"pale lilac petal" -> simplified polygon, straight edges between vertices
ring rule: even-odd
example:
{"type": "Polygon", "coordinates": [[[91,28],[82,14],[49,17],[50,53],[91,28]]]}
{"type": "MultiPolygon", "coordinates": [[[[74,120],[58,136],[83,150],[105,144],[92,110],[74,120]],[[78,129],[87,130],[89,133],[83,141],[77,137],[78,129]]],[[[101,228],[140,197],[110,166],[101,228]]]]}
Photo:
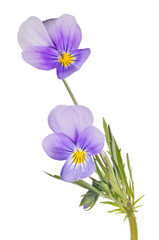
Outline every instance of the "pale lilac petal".
{"type": "Polygon", "coordinates": [[[83,106],[75,105],[77,106],[69,106],[62,105],[55,107],[50,113],[48,119],[49,125],[51,129],[55,132],[59,132],[63,133],[69,137],[70,137],[75,143],[79,135],[83,130],[85,128],[93,124],[93,116],[90,110],[87,108],[83,106]]]}
{"type": "Polygon", "coordinates": [[[102,152],[104,145],[104,136],[102,132],[95,127],[91,126],[90,126],[86,128],[85,128],[81,134],[79,136],[77,140],[77,146],[84,150],[91,155],[95,155],[102,152]]]}
{"type": "Polygon", "coordinates": [[[82,130],[89,126],[92,126],[93,124],[94,119],[93,116],[92,112],[86,107],[85,106],[77,105],[76,106],[72,106],[76,111],[78,115],[78,121],[79,119],[78,123],[80,131],[80,132],[84,131],[82,130]]]}
{"type": "Polygon", "coordinates": [[[69,106],[63,105],[59,105],[55,107],[50,113],[48,117],[48,123],[50,128],[56,133],[62,132],[62,129],[60,125],[60,121],[59,121],[62,117],[62,115],[63,111],[69,106]]]}
{"type": "Polygon", "coordinates": [[[72,153],[75,146],[72,141],[68,137],[63,134],[59,133],[55,134],[51,134],[46,137],[43,141],[43,148],[45,152],[46,152],[48,156],[56,160],[64,160],[68,159],[68,158],[72,153]]]}
{"type": "Polygon", "coordinates": [[[53,109],[49,116],[48,121],[49,121],[49,125],[54,132],[59,132],[63,133],[67,136],[71,138],[75,143],[77,139],[79,134],[78,121],[78,115],[75,110],[75,109],[70,106],[71,107],[66,107],[67,108],[62,111],[62,108],[64,108],[64,107],[60,107],[58,106],[55,110],[53,109]],[[57,114],[58,110],[60,112],[57,114]]]}
{"type": "Polygon", "coordinates": [[[86,158],[84,163],[80,163],[76,164],[73,162],[73,158],[71,157],[66,161],[61,171],[61,179],[68,182],[73,182],[78,180],[81,179],[88,177],[93,174],[93,173],[95,170],[95,164],[91,157],[92,156],[86,155],[86,158]]]}
{"type": "Polygon", "coordinates": [[[45,28],[43,23],[36,17],[30,17],[20,26],[18,34],[18,42],[22,49],[33,46],[53,46],[53,44],[45,28]]]}
{"type": "Polygon", "coordinates": [[[59,52],[69,52],[72,50],[77,49],[81,41],[82,36],[80,27],[78,25],[76,21],[75,17],[72,16],[67,14],[64,14],[56,20],[55,26],[52,35],[52,39],[56,46],[59,52]]]}
{"type": "Polygon", "coordinates": [[[54,34],[53,36],[54,32],[55,25],[57,18],[53,19],[50,19],[43,21],[43,23],[53,43],[54,34]]]}
{"type": "Polygon", "coordinates": [[[75,50],[69,53],[73,56],[74,59],[72,63],[67,66],[62,65],[60,62],[58,63],[57,70],[57,77],[60,79],[64,79],[68,77],[74,73],[74,72],[78,71],[87,59],[89,56],[91,52],[89,48],[84,49],[76,50],[75,50]]]}
{"type": "Polygon", "coordinates": [[[22,55],[23,58],[26,62],[39,69],[46,70],[50,70],[56,68],[58,64],[58,55],[57,50],[52,47],[34,46],[33,47],[29,47],[23,50],[22,55]]]}

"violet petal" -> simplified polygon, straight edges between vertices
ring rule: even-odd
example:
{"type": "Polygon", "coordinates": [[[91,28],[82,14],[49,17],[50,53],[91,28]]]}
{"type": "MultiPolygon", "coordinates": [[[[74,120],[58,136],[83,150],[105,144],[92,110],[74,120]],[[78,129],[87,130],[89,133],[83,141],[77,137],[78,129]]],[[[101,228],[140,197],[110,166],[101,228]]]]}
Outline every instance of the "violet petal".
{"type": "Polygon", "coordinates": [[[69,52],[72,50],[77,49],[81,41],[82,36],[80,27],[78,25],[76,21],[75,17],[72,16],[67,14],[64,14],[56,20],[55,26],[52,33],[52,39],[56,46],[59,52],[69,52]]]}
{"type": "Polygon", "coordinates": [[[104,136],[102,132],[95,127],[94,126],[90,126],[86,128],[85,128],[79,136],[77,140],[77,146],[81,148],[81,149],[86,151],[87,153],[91,155],[95,155],[102,152],[104,145],[104,136]]]}
{"type": "Polygon", "coordinates": [[[50,37],[50,38],[52,41],[53,43],[54,35],[54,31],[55,25],[57,18],[53,18],[55,19],[50,19],[43,21],[43,23],[50,37]]]}
{"type": "Polygon", "coordinates": [[[89,57],[90,53],[91,52],[89,48],[85,48],[87,49],[83,49],[75,50],[69,53],[73,56],[73,62],[71,63],[67,66],[62,65],[60,62],[58,63],[57,70],[57,77],[60,79],[64,79],[68,77],[74,73],[74,72],[78,71],[87,59],[89,57]]]}
{"type": "Polygon", "coordinates": [[[36,46],[32,46],[34,47],[29,47],[23,50],[25,51],[22,52],[22,56],[25,61],[35,67],[39,69],[46,70],[50,70],[56,68],[58,64],[58,54],[57,50],[52,47],[36,46]]]}
{"type": "Polygon", "coordinates": [[[91,157],[88,155],[86,155],[86,158],[84,163],[80,163],[76,164],[73,162],[73,158],[71,157],[66,161],[61,171],[61,179],[68,182],[73,182],[78,180],[81,179],[88,177],[91,175],[92,175],[95,170],[95,164],[91,157]]]}
{"type": "Polygon", "coordinates": [[[45,152],[46,152],[48,156],[56,160],[64,160],[68,159],[68,158],[71,154],[75,146],[72,141],[68,137],[63,134],[59,133],[55,134],[51,134],[46,137],[43,141],[43,148],[45,152]]]}

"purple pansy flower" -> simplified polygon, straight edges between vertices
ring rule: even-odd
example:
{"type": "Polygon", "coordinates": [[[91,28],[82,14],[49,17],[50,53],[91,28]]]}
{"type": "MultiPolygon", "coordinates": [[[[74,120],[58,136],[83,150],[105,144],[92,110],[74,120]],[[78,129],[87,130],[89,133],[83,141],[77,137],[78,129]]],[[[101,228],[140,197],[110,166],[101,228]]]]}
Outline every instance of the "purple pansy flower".
{"type": "Polygon", "coordinates": [[[56,160],[66,160],[66,161],[61,171],[61,179],[69,182],[73,182],[79,179],[85,178],[91,175],[95,170],[95,164],[92,158],[92,156],[97,154],[101,152],[103,148],[104,144],[104,135],[98,129],[93,126],[93,116],[91,112],[88,108],[79,105],[71,106],[59,105],[53,109],[49,115],[48,120],[49,126],[55,133],[47,136],[43,141],[43,147],[48,156],[56,160]]]}
{"type": "Polygon", "coordinates": [[[21,26],[19,30],[18,37],[18,41],[22,49],[23,49],[22,56],[25,61],[35,67],[39,69],[46,70],[57,69],[57,76],[59,79],[63,79],[69,76],[74,72],[80,69],[80,68],[87,59],[90,54],[90,48],[82,49],[78,49],[82,37],[81,30],[74,17],[67,14],[65,14],[60,17],[56,19],[52,19],[42,22],[36,17],[31,17],[26,20],[21,26]]]}

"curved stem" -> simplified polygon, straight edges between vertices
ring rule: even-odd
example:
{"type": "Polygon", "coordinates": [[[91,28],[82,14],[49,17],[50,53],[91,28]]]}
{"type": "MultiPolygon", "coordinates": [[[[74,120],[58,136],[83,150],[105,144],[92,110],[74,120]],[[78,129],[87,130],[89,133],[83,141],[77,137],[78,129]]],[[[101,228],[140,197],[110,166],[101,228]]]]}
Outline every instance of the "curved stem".
{"type": "Polygon", "coordinates": [[[75,97],[68,84],[66,80],[64,79],[63,78],[63,82],[67,90],[73,101],[75,105],[78,105],[77,101],[75,97]]]}
{"type": "Polygon", "coordinates": [[[128,216],[130,228],[130,234],[131,240],[138,240],[138,234],[137,225],[136,218],[134,214],[134,213],[133,211],[129,217],[128,216]]]}

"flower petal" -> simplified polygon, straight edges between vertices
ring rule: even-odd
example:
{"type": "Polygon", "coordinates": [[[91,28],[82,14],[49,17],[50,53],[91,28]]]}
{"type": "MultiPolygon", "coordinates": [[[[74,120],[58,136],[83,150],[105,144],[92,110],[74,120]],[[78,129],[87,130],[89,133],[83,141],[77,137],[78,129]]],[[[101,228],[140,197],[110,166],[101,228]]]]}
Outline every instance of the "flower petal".
{"type": "Polygon", "coordinates": [[[58,79],[62,79],[61,80],[66,78],[73,74],[73,73],[77,71],[74,65],[71,64],[66,67],[60,63],[58,63],[57,68],[57,75],[58,79]]]}
{"type": "Polygon", "coordinates": [[[87,108],[83,106],[78,105],[74,106],[69,106],[62,105],[55,107],[50,113],[48,118],[48,122],[51,129],[55,132],[59,132],[63,133],[69,137],[70,137],[75,143],[77,139],[80,132],[82,132],[84,128],[93,124],[93,116],[90,110],[87,108]]]}
{"type": "Polygon", "coordinates": [[[36,46],[32,46],[34,47],[29,47],[23,50],[22,55],[23,58],[26,62],[39,69],[46,70],[48,70],[56,68],[58,64],[58,55],[57,50],[52,47],[36,46]]]}
{"type": "Polygon", "coordinates": [[[55,26],[52,33],[52,39],[56,46],[59,52],[69,52],[72,50],[77,49],[81,41],[82,36],[80,27],[78,25],[76,21],[75,17],[72,16],[67,14],[64,14],[56,20],[55,26]]]}
{"type": "Polygon", "coordinates": [[[49,126],[55,133],[62,132],[61,126],[59,124],[60,118],[61,120],[62,116],[63,111],[69,106],[63,105],[59,105],[55,107],[50,113],[48,117],[48,122],[49,126]]]}
{"type": "Polygon", "coordinates": [[[55,25],[57,18],[53,19],[50,19],[43,21],[43,23],[52,41],[53,41],[54,35],[53,36],[54,32],[55,25]]]}
{"type": "Polygon", "coordinates": [[[88,154],[93,155],[95,155],[102,152],[104,145],[104,136],[102,132],[95,127],[91,126],[90,126],[86,128],[85,128],[79,136],[77,140],[77,147],[79,147],[83,150],[85,150],[88,154]]]}
{"type": "Polygon", "coordinates": [[[67,160],[66,161],[61,171],[61,179],[68,182],[73,182],[78,180],[81,179],[88,177],[95,171],[95,164],[91,157],[92,156],[86,155],[86,158],[84,163],[80,163],[76,164],[73,162],[73,158],[71,157],[67,160]]]}
{"type": "Polygon", "coordinates": [[[72,63],[76,68],[78,71],[80,68],[87,59],[89,56],[91,52],[92,51],[88,48],[84,49],[78,49],[71,52],[70,53],[74,58],[74,62],[72,63]]]}
{"type": "Polygon", "coordinates": [[[22,49],[24,49],[31,46],[53,46],[53,44],[42,22],[36,17],[30,17],[20,26],[18,34],[18,42],[22,49]]]}
{"type": "Polygon", "coordinates": [[[63,134],[59,133],[55,134],[51,134],[46,137],[43,141],[42,145],[44,150],[47,154],[50,157],[56,160],[64,160],[68,159],[68,158],[72,153],[75,146],[72,141],[68,137],[63,134]]]}
{"type": "Polygon", "coordinates": [[[84,49],[76,50],[75,50],[69,53],[73,56],[74,59],[72,63],[67,66],[62,65],[60,62],[58,63],[57,70],[57,77],[60,79],[64,79],[68,77],[75,72],[79,70],[81,66],[82,66],[89,56],[91,52],[89,48],[84,49]]]}

